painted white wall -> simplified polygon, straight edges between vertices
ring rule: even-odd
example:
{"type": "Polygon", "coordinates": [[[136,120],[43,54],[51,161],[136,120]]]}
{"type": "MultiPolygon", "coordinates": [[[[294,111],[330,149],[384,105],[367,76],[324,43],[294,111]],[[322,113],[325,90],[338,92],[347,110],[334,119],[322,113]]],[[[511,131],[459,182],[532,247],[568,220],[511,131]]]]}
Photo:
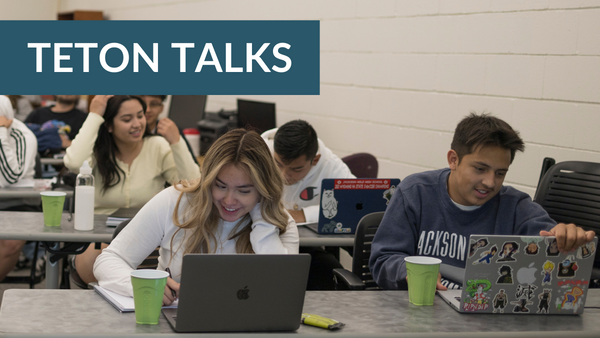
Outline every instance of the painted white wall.
{"type": "MultiPolygon", "coordinates": [[[[321,96],[248,96],[244,98],[276,102],[279,125],[293,119],[302,118],[313,124],[322,140],[340,156],[361,151],[371,152],[377,156],[380,164],[380,177],[404,177],[415,172],[447,166],[445,158],[456,123],[471,110],[491,112],[504,119],[520,132],[526,143],[526,153],[518,154],[505,182],[534,195],[543,157],[550,156],[558,161],[571,160],[600,161],[600,0],[311,0],[103,0],[59,0],[59,11],[82,9],[103,11],[108,19],[123,20],[279,19],[284,20],[310,19],[321,21],[321,96]]],[[[208,110],[236,107],[236,96],[209,96],[208,110]]]]}
{"type": "Polygon", "coordinates": [[[0,20],[55,20],[57,16],[58,6],[58,0],[0,0],[0,20]]]}

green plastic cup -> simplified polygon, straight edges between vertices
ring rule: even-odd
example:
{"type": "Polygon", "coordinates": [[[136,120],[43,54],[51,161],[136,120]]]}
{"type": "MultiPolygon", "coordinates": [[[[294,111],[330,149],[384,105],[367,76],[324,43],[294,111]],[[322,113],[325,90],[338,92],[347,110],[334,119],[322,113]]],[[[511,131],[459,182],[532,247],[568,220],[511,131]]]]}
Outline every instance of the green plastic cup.
{"type": "Polygon", "coordinates": [[[158,324],[161,311],[164,291],[169,273],[159,270],[135,270],[131,272],[131,279],[133,288],[136,320],[137,324],[158,324]]]}
{"type": "Polygon", "coordinates": [[[436,287],[441,259],[422,256],[411,256],[405,258],[406,266],[409,297],[410,303],[421,306],[424,305],[433,305],[436,289],[436,287]]]}
{"type": "Polygon", "coordinates": [[[66,193],[64,192],[59,192],[51,191],[49,192],[40,192],[42,204],[44,223],[47,226],[60,226],[61,222],[65,199],[66,193]]]}

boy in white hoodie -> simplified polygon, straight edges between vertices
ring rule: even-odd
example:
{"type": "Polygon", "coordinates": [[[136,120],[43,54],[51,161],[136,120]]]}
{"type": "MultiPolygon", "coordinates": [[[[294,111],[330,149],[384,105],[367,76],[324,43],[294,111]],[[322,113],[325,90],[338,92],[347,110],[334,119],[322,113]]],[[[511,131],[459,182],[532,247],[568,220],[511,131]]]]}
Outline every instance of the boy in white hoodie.
{"type": "MultiPolygon", "coordinates": [[[[278,128],[266,131],[262,135],[273,155],[276,163],[284,176],[284,191],[282,199],[285,207],[296,222],[317,222],[319,217],[319,204],[322,179],[327,178],[355,178],[346,164],[319,140],[313,127],[304,120],[295,120],[287,123],[278,128]]],[[[329,290],[334,289],[332,269],[342,267],[338,260],[331,254],[319,247],[301,247],[299,252],[311,254],[312,259],[307,290],[329,290]]]]}
{"type": "Polygon", "coordinates": [[[284,195],[284,204],[296,222],[317,222],[319,213],[319,203],[322,179],[327,178],[355,178],[346,164],[319,140],[315,131],[312,126],[305,121],[295,120],[287,123],[278,128],[266,131],[262,135],[274,156],[276,163],[284,175],[285,180],[284,195]]]}

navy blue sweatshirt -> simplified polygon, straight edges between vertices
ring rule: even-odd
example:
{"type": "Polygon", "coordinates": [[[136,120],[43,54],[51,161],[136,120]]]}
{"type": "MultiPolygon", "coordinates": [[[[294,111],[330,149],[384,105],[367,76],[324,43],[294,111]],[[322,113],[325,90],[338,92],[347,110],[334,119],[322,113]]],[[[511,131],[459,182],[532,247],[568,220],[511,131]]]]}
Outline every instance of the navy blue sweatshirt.
{"type": "Polygon", "coordinates": [[[531,200],[530,196],[509,186],[503,186],[498,194],[479,208],[472,211],[463,211],[454,204],[447,191],[447,181],[451,170],[447,168],[410,175],[401,182],[390,202],[373,241],[369,265],[375,280],[379,286],[385,289],[398,289],[398,282],[406,279],[406,271],[404,257],[418,255],[440,258],[443,263],[464,268],[469,248],[469,235],[474,234],[517,235],[539,235],[540,230],[549,230],[556,225],[541,206],[531,200]]]}

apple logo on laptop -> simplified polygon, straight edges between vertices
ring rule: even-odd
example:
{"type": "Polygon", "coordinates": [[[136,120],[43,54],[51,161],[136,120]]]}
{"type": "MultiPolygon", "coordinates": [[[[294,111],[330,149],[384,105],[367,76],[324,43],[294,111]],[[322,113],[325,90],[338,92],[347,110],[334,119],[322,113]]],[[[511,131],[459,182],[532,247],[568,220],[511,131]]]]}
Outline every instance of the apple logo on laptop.
{"type": "Polygon", "coordinates": [[[241,289],[237,291],[237,298],[240,300],[247,300],[249,297],[249,291],[250,291],[246,285],[244,288],[245,289],[241,289]]]}
{"type": "Polygon", "coordinates": [[[356,204],[356,209],[358,210],[362,210],[363,208],[363,202],[360,202],[356,204]]]}
{"type": "Polygon", "coordinates": [[[533,262],[528,266],[530,267],[523,267],[518,270],[517,275],[517,279],[520,284],[530,284],[534,283],[536,279],[535,274],[538,269],[532,266],[535,264],[533,262]]]}

